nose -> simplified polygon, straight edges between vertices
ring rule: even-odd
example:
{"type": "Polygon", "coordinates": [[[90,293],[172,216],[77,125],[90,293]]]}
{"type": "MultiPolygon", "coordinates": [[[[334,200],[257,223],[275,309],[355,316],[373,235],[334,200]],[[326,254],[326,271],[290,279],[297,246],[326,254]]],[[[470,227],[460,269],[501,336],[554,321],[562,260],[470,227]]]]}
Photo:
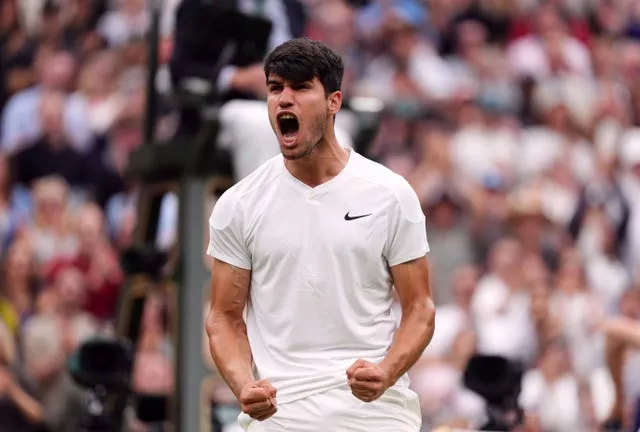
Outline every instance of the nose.
{"type": "Polygon", "coordinates": [[[292,106],[293,104],[293,93],[291,89],[287,87],[284,87],[284,88],[281,92],[279,100],[279,107],[282,108],[287,108],[292,106]]]}

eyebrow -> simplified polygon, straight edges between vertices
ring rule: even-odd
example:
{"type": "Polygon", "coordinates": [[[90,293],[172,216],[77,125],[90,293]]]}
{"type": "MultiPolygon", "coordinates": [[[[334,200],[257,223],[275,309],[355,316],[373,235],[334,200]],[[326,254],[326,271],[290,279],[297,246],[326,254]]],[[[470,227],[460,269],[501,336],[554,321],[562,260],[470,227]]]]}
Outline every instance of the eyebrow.
{"type": "Polygon", "coordinates": [[[271,79],[267,80],[267,86],[274,85],[283,85],[283,83],[282,81],[273,79],[271,79]]]}

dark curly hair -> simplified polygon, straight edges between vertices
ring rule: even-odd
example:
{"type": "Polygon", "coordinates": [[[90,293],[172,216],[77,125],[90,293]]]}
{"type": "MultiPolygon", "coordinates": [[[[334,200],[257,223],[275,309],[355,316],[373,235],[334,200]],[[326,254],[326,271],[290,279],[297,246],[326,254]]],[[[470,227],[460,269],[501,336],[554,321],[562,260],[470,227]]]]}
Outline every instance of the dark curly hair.
{"type": "Polygon", "coordinates": [[[266,78],[273,74],[277,75],[287,81],[295,83],[310,81],[317,77],[322,84],[327,95],[341,89],[344,72],[344,63],[340,56],[323,43],[306,38],[297,38],[284,43],[273,50],[265,59],[264,69],[266,78]]]}

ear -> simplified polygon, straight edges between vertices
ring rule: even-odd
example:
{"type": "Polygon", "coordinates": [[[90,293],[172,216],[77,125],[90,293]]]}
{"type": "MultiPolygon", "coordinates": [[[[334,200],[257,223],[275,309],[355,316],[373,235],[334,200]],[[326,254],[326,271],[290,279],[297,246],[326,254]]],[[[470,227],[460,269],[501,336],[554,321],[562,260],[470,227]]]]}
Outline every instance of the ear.
{"type": "Polygon", "coordinates": [[[341,108],[342,104],[342,101],[343,97],[341,91],[335,91],[328,96],[328,104],[329,114],[335,115],[341,108]]]}

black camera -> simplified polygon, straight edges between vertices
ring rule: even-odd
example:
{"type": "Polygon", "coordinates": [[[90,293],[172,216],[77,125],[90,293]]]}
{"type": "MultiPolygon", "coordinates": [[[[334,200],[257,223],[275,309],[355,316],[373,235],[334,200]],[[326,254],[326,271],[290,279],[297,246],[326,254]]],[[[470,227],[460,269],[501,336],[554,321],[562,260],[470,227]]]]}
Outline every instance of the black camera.
{"type": "Polygon", "coordinates": [[[153,247],[154,246],[135,246],[124,251],[121,257],[121,264],[123,269],[127,275],[144,274],[155,280],[160,280],[163,276],[163,270],[168,261],[168,254],[153,247]]]}
{"type": "Polygon", "coordinates": [[[68,367],[70,374],[75,382],[86,391],[85,396],[85,413],[78,426],[78,432],[120,432],[122,428],[124,411],[130,394],[130,387],[133,359],[132,345],[126,342],[101,339],[85,341],[70,359],[68,367]]]}
{"type": "Polygon", "coordinates": [[[483,398],[487,405],[488,422],[479,430],[498,431],[509,431],[514,429],[522,423],[524,415],[522,408],[518,404],[518,399],[521,389],[521,382],[524,371],[520,365],[501,356],[483,355],[475,355],[470,360],[464,372],[463,381],[465,386],[483,398]]]}
{"type": "Polygon", "coordinates": [[[150,432],[161,432],[165,431],[165,424],[169,418],[168,412],[169,404],[169,399],[166,395],[152,394],[137,394],[135,397],[135,410],[137,419],[146,425],[150,432]]]}

